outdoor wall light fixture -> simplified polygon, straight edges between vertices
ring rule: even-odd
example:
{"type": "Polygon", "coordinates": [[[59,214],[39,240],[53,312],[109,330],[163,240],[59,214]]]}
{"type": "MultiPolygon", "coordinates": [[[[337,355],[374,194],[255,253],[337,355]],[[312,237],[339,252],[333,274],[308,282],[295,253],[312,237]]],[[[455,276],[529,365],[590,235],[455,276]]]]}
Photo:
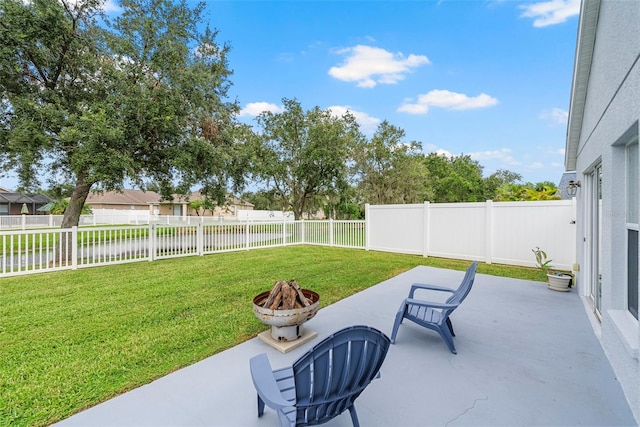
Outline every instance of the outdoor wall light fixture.
{"type": "Polygon", "coordinates": [[[572,197],[576,195],[578,188],[581,187],[581,183],[578,179],[578,181],[570,180],[567,187],[567,194],[572,197]]]}

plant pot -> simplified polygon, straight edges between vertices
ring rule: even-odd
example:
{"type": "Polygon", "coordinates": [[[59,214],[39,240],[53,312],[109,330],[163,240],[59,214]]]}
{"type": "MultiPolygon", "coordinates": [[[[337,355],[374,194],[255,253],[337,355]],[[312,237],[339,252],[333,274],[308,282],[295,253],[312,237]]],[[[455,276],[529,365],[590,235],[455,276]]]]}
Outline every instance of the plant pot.
{"type": "Polygon", "coordinates": [[[572,275],[559,273],[557,274],[547,274],[548,280],[548,288],[552,290],[565,292],[570,291],[571,285],[572,275]]]}

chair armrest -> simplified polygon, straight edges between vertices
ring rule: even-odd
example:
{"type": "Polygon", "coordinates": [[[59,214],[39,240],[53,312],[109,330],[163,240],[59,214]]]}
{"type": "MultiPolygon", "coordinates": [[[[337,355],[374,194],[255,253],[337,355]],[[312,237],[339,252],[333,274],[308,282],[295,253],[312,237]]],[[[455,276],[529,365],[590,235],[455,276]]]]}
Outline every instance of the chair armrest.
{"type": "Polygon", "coordinates": [[[291,403],[283,398],[279,389],[266,353],[264,353],[250,359],[250,369],[253,383],[260,398],[270,407],[277,410],[286,407],[291,407],[291,403]]]}
{"type": "Polygon", "coordinates": [[[408,298],[404,301],[408,304],[426,307],[435,308],[446,309],[451,308],[455,308],[460,304],[452,304],[436,302],[419,300],[411,298],[408,298]]]}
{"type": "Polygon", "coordinates": [[[409,294],[409,298],[413,298],[416,290],[426,290],[441,291],[453,293],[456,291],[455,289],[434,285],[414,283],[413,285],[412,283],[411,289],[409,294]]]}

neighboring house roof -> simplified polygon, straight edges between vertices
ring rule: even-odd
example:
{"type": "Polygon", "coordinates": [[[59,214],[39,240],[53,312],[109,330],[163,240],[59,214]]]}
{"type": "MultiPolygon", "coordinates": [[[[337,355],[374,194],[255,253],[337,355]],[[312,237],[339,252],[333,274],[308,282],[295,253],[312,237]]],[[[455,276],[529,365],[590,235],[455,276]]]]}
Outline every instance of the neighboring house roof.
{"type": "Polygon", "coordinates": [[[230,203],[231,204],[238,206],[247,206],[254,207],[254,204],[232,195],[227,195],[227,199],[230,203]]]}
{"type": "Polygon", "coordinates": [[[202,199],[204,198],[200,191],[196,192],[193,192],[187,195],[181,194],[173,194],[172,196],[175,203],[181,203],[188,202],[194,200],[202,199]]]}
{"type": "Polygon", "coordinates": [[[7,193],[11,191],[3,187],[0,187],[0,193],[7,193]]]}
{"type": "Polygon", "coordinates": [[[580,140],[587,90],[593,55],[600,7],[600,0],[584,0],[581,5],[580,18],[572,87],[566,140],[565,161],[565,170],[570,171],[575,171],[578,146],[580,140]]]}
{"type": "MultiPolygon", "coordinates": [[[[173,201],[161,201],[161,197],[158,193],[151,191],[147,191],[128,189],[124,189],[120,192],[114,191],[108,191],[96,193],[90,193],[85,203],[86,204],[121,205],[139,205],[160,204],[183,203],[191,200],[202,199],[205,197],[199,192],[194,192],[187,196],[177,194],[173,195],[173,201]]],[[[235,205],[253,206],[253,205],[234,196],[230,195],[227,198],[228,203],[235,205]]]]}
{"type": "MultiPolygon", "coordinates": [[[[187,202],[193,200],[203,200],[205,196],[199,191],[195,191],[186,196],[175,194],[173,195],[174,201],[179,202],[187,202]]],[[[253,207],[254,205],[244,200],[233,195],[227,195],[226,200],[228,205],[245,206],[249,206],[253,207]]]]}
{"type": "Polygon", "coordinates": [[[90,193],[87,198],[85,204],[125,205],[140,205],[159,204],[161,199],[160,195],[152,191],[146,191],[129,189],[125,189],[119,192],[117,191],[107,191],[96,193],[90,193]]]}
{"type": "Polygon", "coordinates": [[[576,171],[570,172],[565,172],[562,177],[558,186],[559,191],[560,189],[560,195],[563,200],[568,200],[572,199],[572,196],[569,196],[567,192],[569,181],[576,181],[576,171]]]}
{"type": "Polygon", "coordinates": [[[35,195],[29,196],[22,194],[18,193],[4,192],[0,192],[0,203],[4,204],[9,203],[14,204],[25,203],[32,204],[30,203],[43,204],[47,203],[51,200],[47,196],[43,195],[35,195]]]}

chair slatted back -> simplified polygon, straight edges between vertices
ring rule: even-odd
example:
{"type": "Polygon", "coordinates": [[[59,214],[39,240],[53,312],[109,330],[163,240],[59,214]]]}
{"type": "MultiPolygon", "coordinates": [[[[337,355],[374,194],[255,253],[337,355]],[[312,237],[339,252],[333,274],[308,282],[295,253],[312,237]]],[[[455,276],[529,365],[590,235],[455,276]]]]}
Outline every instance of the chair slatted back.
{"type": "Polygon", "coordinates": [[[296,391],[297,425],[311,425],[320,424],[336,416],[351,406],[354,401],[378,373],[387,353],[390,342],[389,338],[377,329],[366,326],[353,326],[337,332],[319,343],[293,364],[296,391]]]}
{"type": "Polygon", "coordinates": [[[474,282],[475,277],[477,268],[477,261],[474,261],[467,269],[464,278],[457,290],[447,299],[446,303],[451,304],[455,304],[459,305],[466,297],[469,293],[474,282]]]}

